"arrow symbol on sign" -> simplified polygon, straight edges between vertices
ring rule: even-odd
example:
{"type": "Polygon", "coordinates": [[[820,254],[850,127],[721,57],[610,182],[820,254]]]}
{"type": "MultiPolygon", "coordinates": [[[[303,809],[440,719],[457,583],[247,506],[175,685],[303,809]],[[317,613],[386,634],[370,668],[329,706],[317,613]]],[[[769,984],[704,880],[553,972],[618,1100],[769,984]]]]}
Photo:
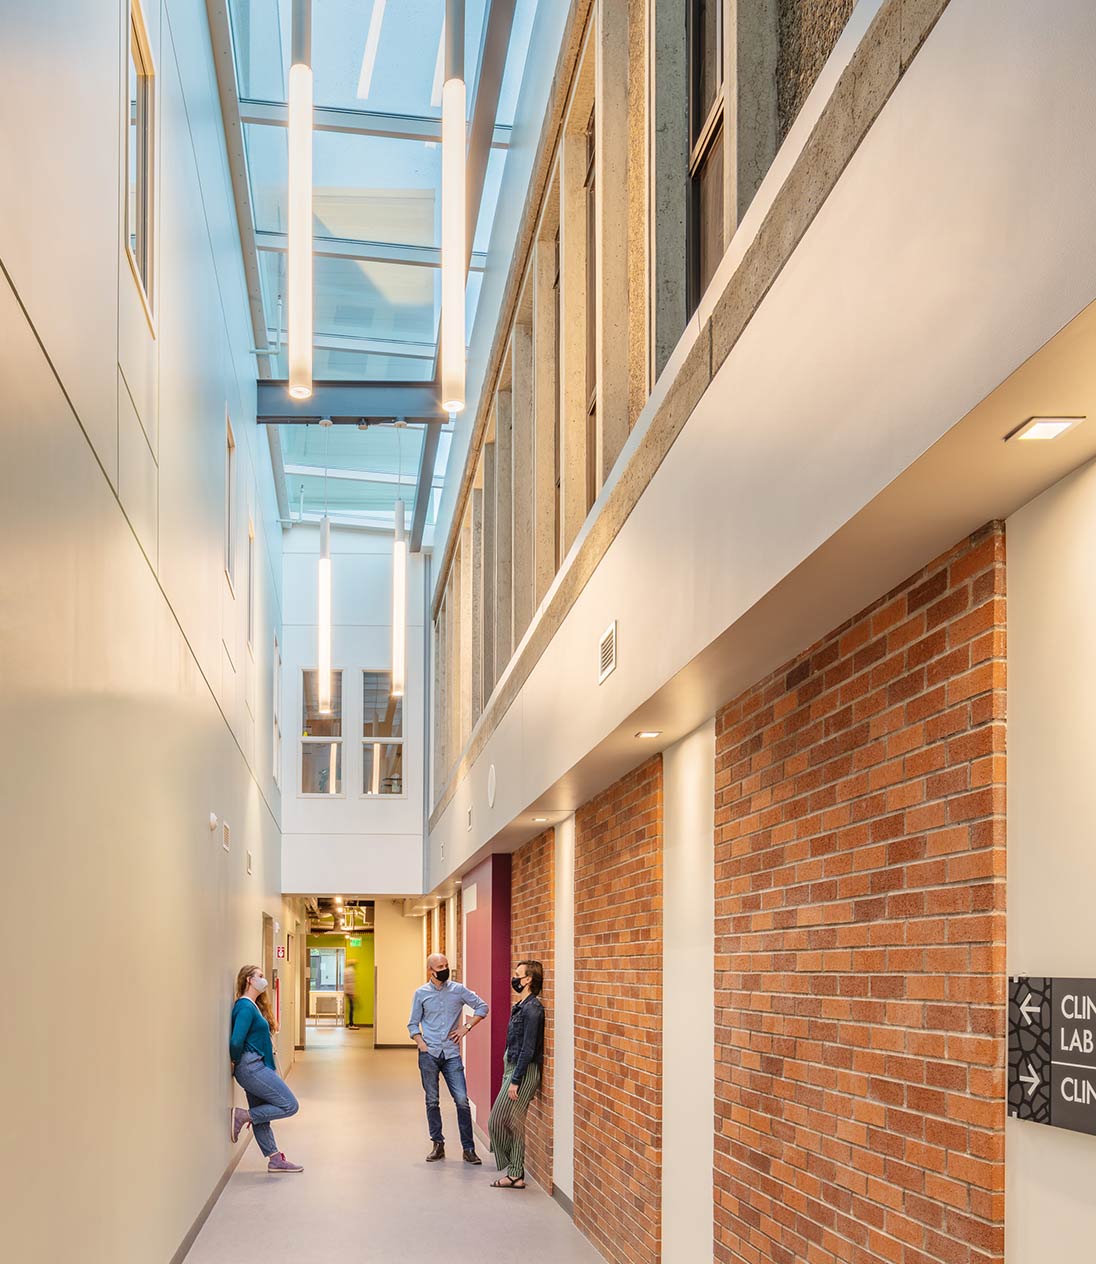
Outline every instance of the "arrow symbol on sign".
{"type": "Polygon", "coordinates": [[[1035,1001],[1033,996],[1030,992],[1026,999],[1019,1006],[1020,1010],[1024,1017],[1027,1024],[1030,1025],[1033,1017],[1039,1014],[1041,1008],[1041,1004],[1035,1001]]]}
{"type": "Polygon", "coordinates": [[[1020,1074],[1018,1077],[1021,1083],[1029,1084],[1027,1095],[1032,1096],[1036,1088],[1040,1083],[1038,1075],[1034,1072],[1030,1061],[1027,1061],[1028,1074],[1027,1076],[1020,1074]]]}

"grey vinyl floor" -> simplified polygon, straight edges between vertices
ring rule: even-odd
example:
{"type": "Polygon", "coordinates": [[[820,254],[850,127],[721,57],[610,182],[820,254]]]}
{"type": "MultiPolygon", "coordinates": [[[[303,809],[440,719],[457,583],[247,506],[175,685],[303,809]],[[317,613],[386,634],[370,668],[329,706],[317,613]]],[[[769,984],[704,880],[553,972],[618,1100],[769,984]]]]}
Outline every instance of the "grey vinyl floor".
{"type": "Polygon", "coordinates": [[[270,1175],[253,1139],[187,1257],[187,1264],[271,1264],[312,1259],[344,1259],[358,1262],[405,1261],[420,1264],[596,1264],[603,1259],[558,1205],[533,1183],[522,1193],[489,1188],[498,1172],[481,1144],[482,1168],[462,1163],[454,1109],[442,1083],[442,1106],[448,1156],[442,1163],[425,1164],[429,1142],[414,1050],[372,1050],[372,1032],[309,1028],[307,1050],[299,1055],[288,1082],[302,1105],[298,1115],[275,1126],[276,1141],[289,1158],[305,1166],[302,1174],[270,1175]]]}

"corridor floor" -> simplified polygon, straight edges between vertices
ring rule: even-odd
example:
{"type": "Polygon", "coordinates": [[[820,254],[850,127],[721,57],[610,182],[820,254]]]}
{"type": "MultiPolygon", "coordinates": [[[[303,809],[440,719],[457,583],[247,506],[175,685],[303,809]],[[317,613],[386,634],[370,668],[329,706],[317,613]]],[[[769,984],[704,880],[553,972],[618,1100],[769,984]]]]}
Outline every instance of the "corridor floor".
{"type": "Polygon", "coordinates": [[[423,1161],[430,1147],[414,1050],[372,1050],[370,1031],[308,1029],[309,1050],[299,1054],[288,1081],[302,1106],[298,1115],[275,1126],[276,1139],[289,1157],[305,1166],[302,1174],[270,1175],[253,1139],[187,1257],[186,1264],[263,1264],[290,1259],[343,1258],[370,1264],[399,1260],[431,1264],[598,1264],[600,1257],[557,1204],[532,1182],[522,1194],[489,1188],[497,1170],[484,1144],[477,1142],[484,1166],[472,1168],[462,1162],[454,1109],[442,1084],[442,1105],[448,1157],[430,1166],[423,1161]]]}

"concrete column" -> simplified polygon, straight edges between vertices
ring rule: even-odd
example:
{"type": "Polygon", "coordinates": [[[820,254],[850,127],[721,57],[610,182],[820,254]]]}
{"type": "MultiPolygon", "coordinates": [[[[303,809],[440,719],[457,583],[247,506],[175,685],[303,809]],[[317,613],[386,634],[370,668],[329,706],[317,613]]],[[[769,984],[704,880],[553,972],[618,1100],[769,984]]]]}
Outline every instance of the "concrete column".
{"type": "Polygon", "coordinates": [[[447,653],[448,657],[447,680],[447,775],[452,772],[461,748],[460,693],[460,649],[461,627],[460,608],[461,596],[460,551],[458,546],[454,556],[447,588],[447,653]]]}
{"type": "Polygon", "coordinates": [[[713,719],[664,752],[663,933],[663,1152],[662,1247],[664,1264],[687,1264],[711,1258],[713,1186],[713,1104],[715,1089],[715,1018],[712,997],[712,974],[715,949],[714,898],[715,723],[713,719]]]}
{"type": "Polygon", "coordinates": [[[483,448],[483,513],[482,558],[483,594],[482,676],[483,705],[489,699],[495,683],[496,615],[496,564],[495,559],[496,537],[496,444],[488,441],[483,448]]]}
{"type": "Polygon", "coordinates": [[[446,748],[447,712],[448,705],[447,684],[446,610],[444,600],[435,624],[434,641],[434,679],[433,702],[434,726],[433,736],[432,781],[430,800],[431,805],[436,803],[447,780],[446,748]]]}
{"type": "Polygon", "coordinates": [[[595,220],[597,275],[594,303],[596,315],[597,403],[597,488],[603,484],[629,433],[629,347],[632,334],[628,276],[630,223],[628,198],[630,151],[629,116],[629,24],[627,3],[601,3],[596,6],[595,57],[596,99],[595,130],[595,220]]]}
{"type": "Polygon", "coordinates": [[[724,236],[728,243],[775,157],[778,144],[778,120],[776,78],[779,44],[777,0],[726,0],[724,55],[727,104],[724,123],[725,165],[724,236]]]}
{"type": "Polygon", "coordinates": [[[470,729],[476,723],[483,709],[483,587],[483,490],[481,485],[472,488],[470,521],[471,529],[469,557],[472,575],[472,606],[471,625],[472,633],[470,649],[471,697],[470,729]]]}
{"type": "Polygon", "coordinates": [[[474,587],[472,560],[473,545],[471,505],[468,506],[461,531],[460,556],[460,637],[459,641],[460,703],[460,739],[458,749],[463,749],[470,735],[473,722],[473,655],[474,587]]]}
{"type": "Polygon", "coordinates": [[[512,656],[513,588],[513,452],[512,397],[510,390],[500,390],[496,393],[495,412],[496,444],[496,531],[495,564],[496,568],[495,667],[496,679],[502,675],[512,656]]]}
{"type": "Polygon", "coordinates": [[[653,257],[651,301],[653,376],[657,379],[685,328],[687,317],[687,212],[688,190],[688,111],[682,105],[688,100],[687,44],[684,0],[652,0],[648,61],[651,72],[651,106],[654,116],[651,140],[652,164],[650,175],[651,249],[653,257]]]}
{"type": "Polygon", "coordinates": [[[540,240],[535,244],[532,263],[533,281],[534,443],[533,479],[534,509],[533,549],[534,553],[534,606],[539,606],[554,577],[556,544],[554,424],[558,384],[555,357],[555,240],[540,240]]]}
{"type": "Polygon", "coordinates": [[[587,416],[586,361],[587,296],[586,291],[586,213],[584,181],[586,169],[586,139],[581,126],[576,125],[576,130],[565,130],[561,145],[560,168],[561,204],[560,246],[561,252],[561,331],[560,339],[562,552],[566,554],[586,517],[586,420],[587,416]]]}
{"type": "Polygon", "coordinates": [[[518,645],[531,620],[533,609],[533,372],[531,329],[527,325],[515,324],[512,335],[512,384],[513,464],[512,519],[513,589],[513,647],[518,645]]]}

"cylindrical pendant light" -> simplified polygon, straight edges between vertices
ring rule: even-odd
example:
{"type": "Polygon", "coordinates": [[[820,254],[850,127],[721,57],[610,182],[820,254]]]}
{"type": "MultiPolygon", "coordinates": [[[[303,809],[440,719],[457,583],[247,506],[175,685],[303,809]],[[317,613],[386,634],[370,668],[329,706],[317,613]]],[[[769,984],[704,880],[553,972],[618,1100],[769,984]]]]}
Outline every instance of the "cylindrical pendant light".
{"type": "Polygon", "coordinates": [[[330,714],[332,709],[331,629],[332,585],[330,547],[330,520],[325,516],[320,525],[320,551],[318,565],[317,663],[318,671],[318,709],[321,714],[330,714]]]}
{"type": "Polygon", "coordinates": [[[394,506],[395,518],[395,533],[393,549],[392,630],[392,667],[391,696],[402,697],[405,689],[406,655],[406,594],[407,572],[407,547],[404,518],[404,501],[397,499],[394,506]]]}
{"type": "Polygon", "coordinates": [[[312,167],[313,91],[311,63],[311,0],[292,0],[292,49],[289,76],[288,125],[288,251],[287,274],[289,394],[294,398],[306,399],[312,395],[313,323],[312,167]]]}
{"type": "Polygon", "coordinates": [[[329,764],[329,793],[333,794],[337,793],[337,770],[338,744],[334,742],[330,743],[329,764]]]}
{"type": "Polygon", "coordinates": [[[462,411],[465,405],[465,286],[467,259],[466,194],[466,86],[464,80],[464,0],[447,0],[445,23],[445,80],[442,92],[442,198],[441,253],[442,275],[441,360],[442,407],[451,414],[462,411]]]}

